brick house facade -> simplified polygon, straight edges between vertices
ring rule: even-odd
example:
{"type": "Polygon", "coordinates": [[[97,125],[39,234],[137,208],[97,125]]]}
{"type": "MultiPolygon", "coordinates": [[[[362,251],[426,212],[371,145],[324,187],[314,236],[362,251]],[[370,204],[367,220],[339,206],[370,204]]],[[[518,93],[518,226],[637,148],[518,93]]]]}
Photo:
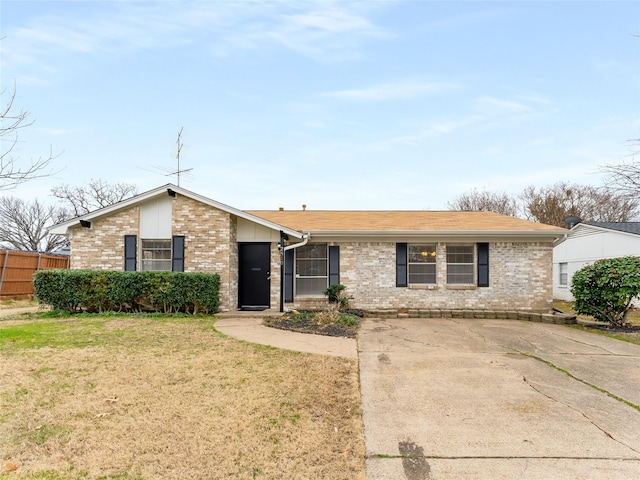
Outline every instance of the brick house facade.
{"type": "Polygon", "coordinates": [[[346,284],[352,307],[367,310],[396,309],[476,309],[481,310],[546,312],[552,309],[552,261],[553,241],[565,234],[563,229],[487,212],[400,212],[282,211],[241,211],[173,185],[167,185],[52,227],[49,232],[70,236],[72,269],[132,270],[158,269],[220,274],[220,310],[306,308],[327,304],[322,291],[331,283],[346,284]]]}

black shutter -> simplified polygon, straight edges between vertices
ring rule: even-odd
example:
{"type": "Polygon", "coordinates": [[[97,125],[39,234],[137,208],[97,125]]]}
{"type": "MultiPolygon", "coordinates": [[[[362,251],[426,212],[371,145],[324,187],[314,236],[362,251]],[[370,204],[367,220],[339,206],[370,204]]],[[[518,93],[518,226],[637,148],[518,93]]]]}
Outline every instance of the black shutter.
{"type": "Polygon", "coordinates": [[[340,282],[340,263],[339,246],[329,246],[329,253],[328,251],[329,259],[329,266],[328,264],[329,272],[329,286],[339,284],[340,282]]]}
{"type": "Polygon", "coordinates": [[[477,265],[478,270],[477,287],[489,287],[489,243],[478,243],[477,245],[478,267],[477,265]]]}
{"type": "Polygon", "coordinates": [[[137,261],[137,235],[124,235],[124,271],[136,271],[137,261]]]}
{"type": "Polygon", "coordinates": [[[407,253],[408,249],[406,243],[396,243],[396,287],[407,287],[407,253]]]}
{"type": "Polygon", "coordinates": [[[172,236],[172,271],[177,272],[184,272],[184,256],[185,236],[172,236]]]}
{"type": "Polygon", "coordinates": [[[293,302],[294,298],[294,251],[295,250],[291,249],[284,252],[284,302],[293,302]]]}

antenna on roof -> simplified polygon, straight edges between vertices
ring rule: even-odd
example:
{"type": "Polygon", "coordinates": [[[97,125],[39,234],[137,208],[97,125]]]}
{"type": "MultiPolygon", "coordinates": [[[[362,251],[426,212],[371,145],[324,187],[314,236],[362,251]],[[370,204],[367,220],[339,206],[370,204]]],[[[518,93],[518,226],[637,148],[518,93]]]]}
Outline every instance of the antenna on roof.
{"type": "Polygon", "coordinates": [[[189,172],[193,170],[193,168],[183,169],[180,168],[180,160],[181,152],[183,145],[181,138],[184,127],[182,127],[178,133],[177,142],[177,151],[176,155],[177,163],[177,170],[170,168],[159,166],[152,167],[153,170],[147,168],[137,167],[146,170],[151,171],[155,173],[163,173],[156,170],[165,171],[164,176],[168,176],[177,175],[177,186],[180,186],[180,182],[181,174],[189,172]]]}
{"type": "Polygon", "coordinates": [[[179,131],[176,143],[177,143],[177,153],[176,157],[177,161],[177,171],[167,174],[167,176],[172,175],[177,175],[177,186],[180,186],[180,174],[184,172],[192,171],[192,168],[187,169],[183,170],[180,169],[180,155],[183,144],[181,142],[181,138],[184,127],[181,127],[180,131],[179,131]]]}

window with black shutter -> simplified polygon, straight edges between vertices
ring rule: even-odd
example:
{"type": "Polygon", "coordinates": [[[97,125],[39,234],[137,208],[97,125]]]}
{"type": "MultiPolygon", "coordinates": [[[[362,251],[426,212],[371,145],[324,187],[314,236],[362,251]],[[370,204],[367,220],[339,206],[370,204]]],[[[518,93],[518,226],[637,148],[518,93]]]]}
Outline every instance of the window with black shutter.
{"type": "Polygon", "coordinates": [[[478,274],[477,285],[479,287],[489,287],[489,243],[477,243],[477,255],[478,261],[477,270],[478,274]]]}
{"type": "Polygon", "coordinates": [[[184,272],[184,264],[185,236],[172,236],[172,271],[177,272],[184,272]]]}
{"type": "Polygon", "coordinates": [[[136,271],[137,261],[137,235],[124,235],[124,271],[136,271]]]}
{"type": "Polygon", "coordinates": [[[396,243],[396,287],[407,287],[407,243],[396,243]]]}
{"type": "Polygon", "coordinates": [[[329,286],[339,284],[340,282],[340,246],[329,246],[329,286]]]}

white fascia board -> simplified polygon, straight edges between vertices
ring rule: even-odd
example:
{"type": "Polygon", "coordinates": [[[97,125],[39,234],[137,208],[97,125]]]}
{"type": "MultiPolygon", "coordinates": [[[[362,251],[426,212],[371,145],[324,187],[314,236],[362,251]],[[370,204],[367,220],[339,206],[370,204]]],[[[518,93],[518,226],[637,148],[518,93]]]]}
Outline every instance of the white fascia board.
{"type": "Polygon", "coordinates": [[[106,207],[88,213],[67,221],[54,225],[48,229],[49,233],[61,235],[68,235],[70,228],[79,225],[81,220],[85,220],[90,221],[94,219],[102,217],[114,212],[146,201],[162,194],[167,195],[169,189],[177,193],[231,214],[253,222],[274,230],[281,231],[286,234],[298,238],[303,238],[303,233],[258,217],[182,188],[172,184],[165,185],[106,207]]]}
{"type": "Polygon", "coordinates": [[[312,239],[330,238],[343,239],[369,239],[376,238],[386,240],[405,238],[416,239],[437,239],[450,238],[458,240],[465,238],[471,238],[475,241],[484,239],[496,241],[508,241],[512,240],[533,242],[536,241],[551,242],[564,236],[566,232],[561,230],[545,232],[519,231],[502,231],[498,232],[494,231],[396,231],[392,232],[386,231],[315,231],[309,231],[312,239]]]}

